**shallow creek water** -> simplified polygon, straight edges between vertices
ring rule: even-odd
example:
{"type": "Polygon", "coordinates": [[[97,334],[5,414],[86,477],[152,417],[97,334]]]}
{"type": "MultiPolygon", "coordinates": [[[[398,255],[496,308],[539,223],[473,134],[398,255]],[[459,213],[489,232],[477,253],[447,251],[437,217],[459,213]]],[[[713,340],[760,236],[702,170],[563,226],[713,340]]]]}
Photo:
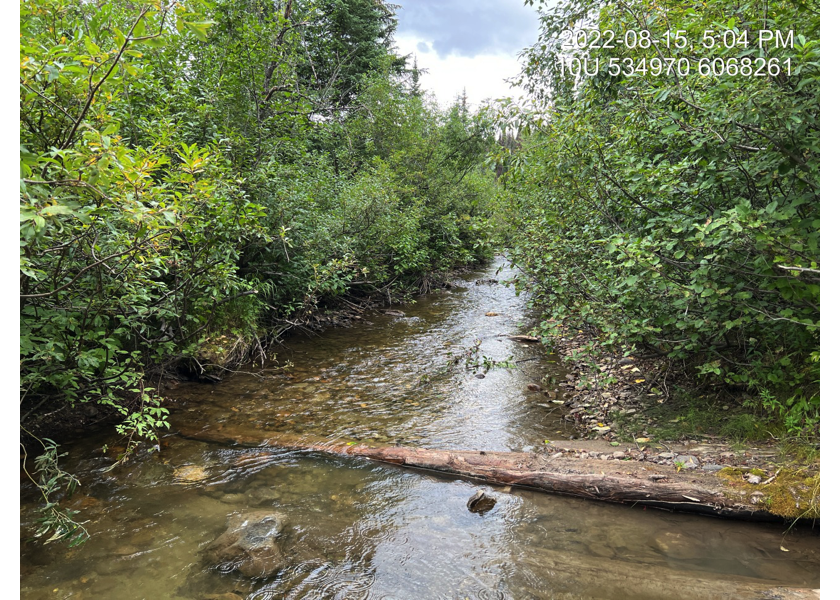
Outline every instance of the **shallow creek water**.
{"type": "MultiPolygon", "coordinates": [[[[597,503],[518,489],[498,488],[348,457],[333,457],[318,453],[209,444],[169,434],[162,438],[160,452],[109,470],[113,462],[102,445],[119,443],[106,433],[68,447],[68,469],[81,475],[82,489],[71,501],[92,537],[79,548],[24,543],[24,537],[37,515],[32,491],[22,485],[21,598],[129,599],[279,599],[283,598],[406,599],[608,598],[613,599],[742,598],[747,585],[819,587],[819,536],[814,530],[735,522],[597,503]],[[277,575],[252,579],[206,566],[201,551],[225,530],[228,515],[256,509],[276,511],[286,516],[283,544],[286,559],[277,575]],[[466,501],[480,488],[496,497],[496,506],[484,514],[469,512],[466,501]]],[[[169,392],[176,404],[171,420],[176,433],[180,424],[199,424],[222,431],[306,436],[315,441],[370,442],[453,449],[530,450],[547,438],[560,439],[573,433],[564,427],[560,405],[525,387],[546,377],[564,378],[562,366],[538,347],[520,344],[504,336],[525,333],[534,322],[523,297],[486,279],[504,280],[515,274],[499,259],[485,270],[456,282],[456,287],[399,308],[405,315],[368,314],[355,327],[293,337],[273,351],[269,368],[239,372],[216,384],[182,384],[169,392]]]]}

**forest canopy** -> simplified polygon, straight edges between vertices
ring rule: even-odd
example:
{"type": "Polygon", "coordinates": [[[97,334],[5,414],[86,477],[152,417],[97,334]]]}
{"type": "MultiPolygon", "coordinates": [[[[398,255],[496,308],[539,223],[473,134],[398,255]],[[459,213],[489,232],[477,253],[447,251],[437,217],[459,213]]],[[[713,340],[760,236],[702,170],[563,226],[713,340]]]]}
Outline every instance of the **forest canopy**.
{"type": "Polygon", "coordinates": [[[443,109],[419,92],[417,76],[393,47],[394,5],[366,0],[209,0],[89,3],[78,0],[27,0],[20,3],[20,160],[21,423],[35,438],[40,416],[63,406],[99,405],[121,415],[118,428],[135,443],[165,425],[167,412],[149,377],[168,368],[185,367],[200,373],[231,357],[213,352],[222,338],[235,341],[241,358],[301,320],[349,295],[399,294],[428,285],[430,275],[488,257],[493,177],[483,161],[493,139],[488,121],[469,112],[464,100],[443,109]]]}

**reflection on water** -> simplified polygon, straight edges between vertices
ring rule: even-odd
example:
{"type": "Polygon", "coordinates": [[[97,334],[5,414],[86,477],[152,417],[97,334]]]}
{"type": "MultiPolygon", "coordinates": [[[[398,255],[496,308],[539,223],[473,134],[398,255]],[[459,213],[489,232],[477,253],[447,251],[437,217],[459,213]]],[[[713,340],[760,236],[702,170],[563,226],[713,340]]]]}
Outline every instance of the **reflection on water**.
{"type": "Polygon", "coordinates": [[[501,262],[493,268],[456,283],[455,289],[421,298],[415,304],[399,307],[405,315],[368,314],[368,325],[294,337],[272,353],[277,365],[293,365],[284,369],[234,375],[217,385],[182,386],[177,396],[194,402],[190,408],[225,428],[262,430],[361,441],[375,441],[438,448],[514,450],[572,433],[566,426],[557,402],[526,389],[527,384],[538,382],[543,376],[564,377],[561,367],[537,345],[521,344],[505,336],[526,333],[535,321],[511,286],[487,282],[488,274],[502,280],[515,276],[510,268],[495,274],[501,262]]]}
{"type": "MultiPolygon", "coordinates": [[[[93,537],[81,548],[22,544],[21,598],[218,599],[344,598],[348,599],[653,598],[742,598],[747,585],[760,583],[809,587],[819,586],[819,537],[814,531],[733,522],[606,505],[523,490],[494,488],[351,458],[262,448],[223,447],[170,436],[163,438],[161,452],[106,472],[112,462],[100,451],[107,438],[91,439],[70,448],[75,462],[66,466],[82,475],[82,493],[71,500],[93,537]],[[283,560],[277,575],[262,579],[221,572],[204,563],[201,551],[225,530],[228,515],[257,509],[278,511],[287,517],[283,560]],[[484,515],[468,511],[467,500],[480,488],[496,497],[496,506],[484,515]]],[[[563,428],[545,397],[526,391],[525,384],[559,372],[546,360],[521,361],[516,370],[490,369],[483,380],[451,360],[455,349],[467,348],[480,338],[478,360],[531,359],[540,352],[496,335],[522,332],[529,322],[523,300],[501,285],[474,285],[467,280],[455,293],[434,295],[404,309],[406,317],[374,316],[374,325],[327,332],[307,340],[292,340],[276,359],[295,363],[288,374],[237,375],[217,386],[187,386],[177,391],[185,407],[173,420],[212,421],[223,427],[306,433],[313,436],[472,449],[522,449],[563,428]]],[[[22,496],[21,519],[25,529],[36,517],[30,489],[22,496]]]]}

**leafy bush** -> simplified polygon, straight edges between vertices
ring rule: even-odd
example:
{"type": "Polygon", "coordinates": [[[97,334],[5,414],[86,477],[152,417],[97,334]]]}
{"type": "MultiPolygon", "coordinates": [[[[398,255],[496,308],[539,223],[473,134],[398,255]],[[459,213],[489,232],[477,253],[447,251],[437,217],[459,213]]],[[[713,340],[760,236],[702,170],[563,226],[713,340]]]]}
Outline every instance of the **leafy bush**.
{"type": "MultiPolygon", "coordinates": [[[[117,430],[129,437],[129,450],[167,424],[167,410],[148,380],[149,367],[230,354],[214,351],[226,334],[245,347],[293,316],[304,316],[341,295],[413,289],[429,272],[479,260],[489,253],[484,241],[493,177],[480,162],[490,142],[486,120],[470,115],[463,103],[444,113],[401,79],[405,60],[392,52],[393,15],[384,7],[360,1],[283,3],[279,8],[248,0],[92,4],[75,0],[30,0],[21,4],[20,151],[21,428],[28,443],[35,436],[24,428],[50,405],[96,403],[121,417],[117,430]],[[335,62],[334,49],[351,51],[353,60],[335,62]]],[[[39,483],[47,504],[45,528],[55,540],[76,533],[71,517],[55,508],[51,495],[60,491],[57,446],[50,441],[38,465],[48,476],[39,483]]]]}
{"type": "Polygon", "coordinates": [[[809,359],[819,346],[819,14],[794,1],[740,2],[717,0],[697,9],[679,2],[608,3],[596,11],[583,2],[565,4],[543,11],[541,41],[525,53],[524,81],[543,102],[541,111],[529,113],[511,105],[500,107],[506,124],[522,128],[522,149],[506,152],[507,184],[518,237],[512,258],[536,278],[536,297],[556,319],[597,328],[603,345],[636,344],[690,366],[708,383],[724,383],[754,392],[766,388],[781,398],[815,386],[819,371],[809,359]],[[556,45],[560,32],[577,26],[618,32],[646,30],[654,40],[678,33],[693,43],[681,50],[672,45],[631,49],[624,45],[570,51],[581,58],[600,61],[601,69],[594,75],[570,74],[556,45]],[[763,76],[709,75],[701,68],[717,58],[726,59],[770,59],[789,66],[763,76]],[[759,50],[759,30],[796,31],[787,47],[759,50]],[[700,42],[707,31],[726,32],[745,42],[732,51],[719,42],[709,49],[700,42]],[[651,58],[688,61],[688,72],[655,73],[651,58]],[[611,75],[607,65],[640,65],[645,57],[647,67],[611,75]]]}

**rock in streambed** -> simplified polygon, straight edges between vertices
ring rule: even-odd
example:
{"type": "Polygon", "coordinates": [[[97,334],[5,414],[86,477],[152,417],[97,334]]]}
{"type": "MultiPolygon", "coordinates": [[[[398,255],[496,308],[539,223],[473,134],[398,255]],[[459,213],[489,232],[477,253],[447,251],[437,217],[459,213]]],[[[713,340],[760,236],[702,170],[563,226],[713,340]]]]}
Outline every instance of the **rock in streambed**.
{"type": "Polygon", "coordinates": [[[281,547],[285,540],[283,531],[286,525],[286,515],[272,511],[251,511],[231,515],[227,520],[228,529],[203,551],[205,562],[217,569],[227,572],[235,570],[248,578],[262,578],[274,576],[283,567],[285,555],[281,547]]]}

